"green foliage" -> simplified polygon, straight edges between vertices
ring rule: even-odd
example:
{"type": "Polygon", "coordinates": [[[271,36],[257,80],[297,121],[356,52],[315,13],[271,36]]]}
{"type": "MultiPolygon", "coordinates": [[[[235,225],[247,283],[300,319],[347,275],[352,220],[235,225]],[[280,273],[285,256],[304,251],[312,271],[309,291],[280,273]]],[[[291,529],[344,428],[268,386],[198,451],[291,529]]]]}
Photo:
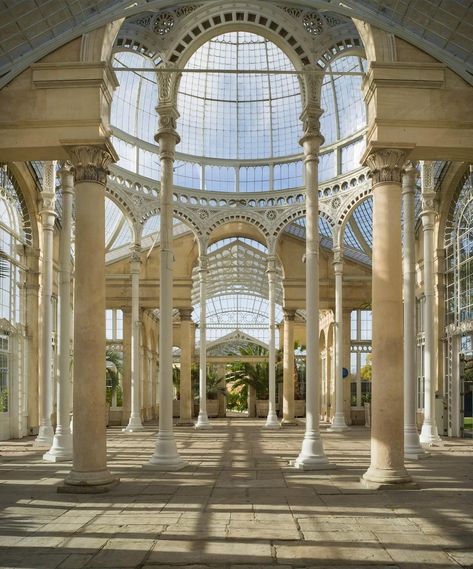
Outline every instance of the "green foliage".
{"type": "Polygon", "coordinates": [[[123,373],[123,368],[122,353],[116,350],[106,349],[106,400],[109,405],[111,405],[114,392],[117,396],[117,405],[122,396],[122,391],[119,383],[123,373]]]}
{"type": "MultiPolygon", "coordinates": [[[[207,366],[206,389],[206,398],[210,400],[218,399],[219,394],[226,395],[226,390],[225,386],[217,373],[217,368],[213,365],[207,366]]],[[[198,364],[194,363],[191,367],[191,373],[192,391],[194,399],[199,399],[199,393],[200,369],[198,364]]]]}
{"type": "MultiPolygon", "coordinates": [[[[229,365],[226,375],[226,381],[231,384],[231,390],[227,400],[227,405],[230,409],[241,410],[247,409],[248,405],[248,388],[253,387],[256,391],[256,395],[257,399],[269,399],[269,365],[267,361],[254,363],[240,361],[236,361],[229,365]]],[[[228,354],[231,355],[247,357],[264,356],[268,356],[268,350],[260,346],[252,344],[248,344],[239,348],[239,352],[228,354]]]]}
{"type": "Polygon", "coordinates": [[[366,381],[371,381],[372,379],[372,357],[370,353],[367,357],[367,359],[366,363],[360,370],[360,376],[361,380],[366,381]]]}
{"type": "Polygon", "coordinates": [[[8,412],[8,397],[9,393],[7,388],[4,388],[4,389],[0,391],[0,412],[8,412]]]}

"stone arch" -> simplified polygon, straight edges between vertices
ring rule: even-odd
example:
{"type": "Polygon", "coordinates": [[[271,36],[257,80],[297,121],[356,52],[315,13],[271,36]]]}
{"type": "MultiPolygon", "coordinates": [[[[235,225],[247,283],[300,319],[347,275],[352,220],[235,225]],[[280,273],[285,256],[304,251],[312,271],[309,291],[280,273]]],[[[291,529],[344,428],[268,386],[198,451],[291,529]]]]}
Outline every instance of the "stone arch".
{"type": "Polygon", "coordinates": [[[232,219],[227,216],[222,216],[211,225],[208,230],[206,236],[209,244],[216,242],[228,237],[233,236],[245,237],[259,242],[269,248],[269,236],[267,232],[263,232],[260,226],[254,223],[254,220],[246,218],[246,219],[241,216],[236,216],[232,219]]]}
{"type": "MultiPolygon", "coordinates": [[[[202,230],[200,224],[188,210],[182,210],[179,208],[173,207],[173,216],[183,222],[193,233],[197,239],[202,235],[202,230]]],[[[155,206],[150,208],[143,213],[137,221],[141,226],[142,229],[146,222],[152,217],[156,215],[160,215],[160,206],[155,206]]]]}
{"type": "Polygon", "coordinates": [[[353,21],[357,29],[365,50],[366,58],[369,62],[396,62],[396,49],[395,36],[360,19],[354,19],[353,21]]]}
{"type": "Polygon", "coordinates": [[[441,200],[439,206],[439,215],[437,233],[437,247],[442,250],[445,246],[445,240],[447,228],[451,215],[452,209],[455,205],[456,201],[468,174],[468,165],[464,163],[458,164],[452,163],[449,168],[444,181],[440,190],[440,194],[441,200]]]}
{"type": "Polygon", "coordinates": [[[130,229],[132,233],[132,237],[133,243],[136,243],[138,236],[136,232],[136,226],[137,220],[135,214],[134,208],[124,196],[114,188],[107,185],[106,190],[106,195],[110,200],[114,202],[117,207],[121,210],[125,217],[129,225],[130,229]]]}
{"type": "MultiPolygon", "coordinates": [[[[275,241],[278,241],[283,232],[285,228],[290,222],[302,217],[306,217],[306,209],[305,205],[298,208],[292,210],[283,217],[274,230],[273,235],[275,241]]],[[[319,205],[319,216],[327,221],[327,222],[333,230],[336,224],[336,222],[331,215],[326,207],[319,205]]]]}
{"type": "Polygon", "coordinates": [[[339,241],[340,242],[336,244],[340,247],[343,242],[345,227],[347,222],[353,212],[359,204],[367,199],[372,196],[372,190],[371,186],[363,188],[360,192],[355,194],[345,206],[338,217],[337,224],[339,226],[339,230],[337,234],[339,241]]]}
{"type": "MultiPolygon", "coordinates": [[[[262,238],[264,243],[269,249],[270,238],[271,238],[269,230],[260,218],[248,212],[226,212],[211,221],[206,228],[205,233],[207,240],[211,239],[215,231],[220,227],[227,225],[239,226],[248,228],[249,227],[253,228],[253,231],[262,238]]],[[[239,229],[240,232],[243,229],[239,229]]]]}
{"type": "Polygon", "coordinates": [[[37,204],[37,197],[36,188],[30,174],[27,172],[25,164],[12,162],[8,164],[6,172],[10,177],[19,201],[23,222],[23,229],[25,234],[27,246],[39,247],[39,228],[36,220],[38,211],[37,204]]]}

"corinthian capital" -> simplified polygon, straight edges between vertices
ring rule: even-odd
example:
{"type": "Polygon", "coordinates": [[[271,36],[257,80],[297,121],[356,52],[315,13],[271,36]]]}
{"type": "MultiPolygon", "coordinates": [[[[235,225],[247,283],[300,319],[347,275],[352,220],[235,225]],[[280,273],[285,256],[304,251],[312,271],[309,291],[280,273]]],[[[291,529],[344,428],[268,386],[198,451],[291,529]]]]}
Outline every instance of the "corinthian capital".
{"type": "Polygon", "coordinates": [[[367,157],[367,163],[370,169],[370,176],[373,181],[373,185],[384,182],[392,182],[401,183],[402,173],[406,155],[405,151],[398,149],[382,149],[380,150],[376,150],[367,157]]]}
{"type": "Polygon", "coordinates": [[[76,183],[81,182],[96,182],[106,186],[109,165],[113,162],[114,158],[110,152],[105,148],[91,145],[89,146],[72,146],[68,148],[70,158],[73,168],[76,183]]]}

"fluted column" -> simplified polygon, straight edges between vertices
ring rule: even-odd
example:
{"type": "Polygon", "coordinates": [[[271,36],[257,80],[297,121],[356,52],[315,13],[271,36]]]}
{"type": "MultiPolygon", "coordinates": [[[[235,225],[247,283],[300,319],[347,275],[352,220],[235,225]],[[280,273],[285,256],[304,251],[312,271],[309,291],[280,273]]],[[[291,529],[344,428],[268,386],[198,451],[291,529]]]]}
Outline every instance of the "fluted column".
{"type": "Polygon", "coordinates": [[[372,297],[373,331],[372,338],[373,358],[372,413],[371,446],[371,463],[362,480],[366,486],[375,488],[408,482],[410,478],[404,466],[403,403],[403,322],[402,297],[401,218],[401,171],[405,157],[404,151],[394,149],[387,149],[374,152],[367,159],[373,183],[373,248],[372,297]]]}
{"type": "Polygon", "coordinates": [[[295,404],[294,400],[295,392],[295,378],[294,335],[294,328],[295,310],[285,309],[283,310],[284,317],[283,362],[283,412],[282,425],[293,425],[297,424],[295,417],[295,404]]]}
{"type": "Polygon", "coordinates": [[[131,411],[128,424],[123,432],[133,432],[143,430],[141,417],[140,378],[140,328],[141,324],[140,320],[139,307],[140,290],[139,289],[141,264],[140,254],[134,249],[130,258],[131,292],[131,324],[132,328],[131,339],[131,360],[130,364],[131,372],[131,411]]]}
{"type": "Polygon", "coordinates": [[[199,324],[200,336],[200,359],[199,392],[199,415],[195,427],[199,429],[207,429],[212,428],[208,419],[206,405],[206,387],[207,365],[207,351],[206,328],[206,311],[207,291],[208,259],[205,254],[201,254],[199,264],[200,310],[200,320],[199,324]]]}
{"type": "Polygon", "coordinates": [[[33,446],[50,448],[53,442],[54,431],[52,426],[51,419],[53,400],[52,351],[52,290],[53,268],[53,248],[54,226],[56,216],[55,209],[55,193],[56,161],[44,162],[43,186],[41,197],[41,208],[40,212],[43,240],[41,279],[41,303],[42,329],[39,389],[39,432],[33,446]]]}
{"type": "Polygon", "coordinates": [[[192,426],[193,407],[191,375],[192,351],[192,341],[193,337],[192,330],[193,325],[192,318],[192,309],[182,308],[178,310],[180,311],[181,344],[180,373],[180,415],[179,424],[185,426],[192,426]]]}
{"type": "Polygon", "coordinates": [[[72,318],[71,295],[71,243],[72,209],[74,190],[74,175],[69,165],[64,164],[60,171],[62,190],[62,226],[59,247],[59,289],[60,311],[59,368],[59,380],[57,384],[57,425],[51,448],[43,457],[44,460],[54,462],[72,460],[72,435],[70,427],[70,408],[72,386],[71,379],[70,350],[72,318]]]}
{"type": "Polygon", "coordinates": [[[407,458],[417,459],[427,456],[420,443],[416,422],[416,335],[415,316],[416,312],[415,289],[415,185],[417,170],[412,164],[408,162],[402,178],[403,215],[404,223],[403,270],[404,324],[404,453],[407,458]]]}
{"type": "Polygon", "coordinates": [[[74,368],[73,401],[74,424],[73,435],[73,466],[65,481],[65,486],[59,490],[78,493],[107,491],[119,480],[108,471],[107,464],[105,411],[105,351],[106,347],[105,320],[105,189],[109,165],[116,156],[113,150],[96,146],[77,146],[68,148],[74,171],[76,196],[75,253],[74,345],[74,368]]]}
{"type": "Polygon", "coordinates": [[[314,470],[331,468],[324,451],[319,429],[320,391],[320,357],[319,334],[319,240],[318,225],[319,221],[318,198],[318,154],[323,138],[320,134],[320,126],[319,119],[322,112],[317,105],[307,106],[301,117],[304,124],[304,134],[299,143],[303,146],[306,190],[306,334],[307,341],[306,358],[307,381],[306,386],[306,428],[301,451],[293,466],[305,470],[314,470]]]}
{"type": "Polygon", "coordinates": [[[441,441],[438,432],[436,420],[435,395],[437,380],[437,370],[435,354],[435,340],[434,327],[435,309],[434,286],[434,227],[436,214],[434,205],[435,195],[433,177],[433,167],[432,162],[422,161],[421,166],[422,206],[421,216],[423,233],[423,255],[424,259],[423,276],[425,301],[424,306],[424,333],[425,337],[424,360],[425,389],[424,402],[424,419],[420,435],[420,443],[431,445],[441,441]]]}
{"type": "Polygon", "coordinates": [[[265,425],[265,428],[274,429],[280,428],[276,413],[276,377],[275,373],[276,369],[275,325],[275,304],[276,270],[276,259],[272,256],[268,258],[267,274],[268,278],[269,322],[269,402],[268,413],[265,425]]]}
{"type": "Polygon", "coordinates": [[[340,247],[335,247],[333,265],[335,277],[335,320],[334,324],[335,334],[335,413],[333,417],[332,424],[328,430],[334,432],[340,432],[348,429],[345,420],[345,416],[343,406],[344,397],[343,372],[343,249],[340,247]]]}
{"type": "Polygon", "coordinates": [[[172,195],[173,189],[173,172],[175,148],[180,139],[175,129],[178,113],[174,107],[159,104],[158,108],[159,120],[159,129],[155,139],[159,145],[161,168],[160,222],[160,278],[159,301],[160,316],[159,327],[159,396],[159,431],[157,437],[155,451],[146,467],[162,470],[178,470],[187,465],[186,461],[179,455],[173,430],[172,404],[173,396],[172,369],[172,352],[173,324],[172,320],[173,302],[173,234],[172,229],[173,221],[172,195]]]}

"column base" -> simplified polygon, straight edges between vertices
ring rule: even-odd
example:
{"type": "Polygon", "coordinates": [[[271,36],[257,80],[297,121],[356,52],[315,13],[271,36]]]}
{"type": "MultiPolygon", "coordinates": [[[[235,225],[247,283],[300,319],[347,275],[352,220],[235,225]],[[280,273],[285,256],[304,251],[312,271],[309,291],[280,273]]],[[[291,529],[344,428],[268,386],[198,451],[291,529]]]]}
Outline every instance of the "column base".
{"type": "Polygon", "coordinates": [[[59,462],[72,460],[73,456],[72,445],[72,435],[68,433],[58,434],[56,433],[53,439],[53,443],[51,447],[48,452],[43,455],[43,460],[50,462],[59,462]]]}
{"type": "Polygon", "coordinates": [[[268,414],[266,421],[266,422],[263,428],[268,429],[278,429],[280,428],[280,424],[277,418],[277,416],[273,411],[272,413],[268,414]]]}
{"type": "Polygon", "coordinates": [[[344,431],[349,430],[349,428],[346,424],[344,414],[342,413],[336,413],[333,418],[331,425],[327,430],[327,432],[340,432],[344,431]]]}
{"type": "Polygon", "coordinates": [[[193,427],[195,426],[193,421],[190,419],[180,419],[176,422],[176,426],[183,427],[193,427]]]}
{"type": "Polygon", "coordinates": [[[140,417],[131,416],[129,420],[128,424],[123,430],[122,428],[122,432],[127,432],[131,433],[132,432],[143,431],[144,429],[140,417]]]}
{"type": "Polygon", "coordinates": [[[33,443],[33,447],[38,448],[45,448],[45,447],[49,449],[53,445],[54,431],[52,425],[44,425],[39,427],[39,431],[37,437],[33,443]]]}
{"type": "Polygon", "coordinates": [[[366,473],[361,477],[360,482],[365,488],[374,490],[396,488],[417,488],[416,484],[412,482],[411,478],[404,467],[396,469],[392,468],[382,469],[376,467],[370,466],[366,473]]]}
{"type": "Polygon", "coordinates": [[[296,469],[305,470],[320,470],[333,469],[334,465],[330,464],[324,452],[322,443],[319,432],[306,432],[302,444],[302,448],[298,458],[294,461],[293,465],[296,469]]]}
{"type": "Polygon", "coordinates": [[[280,427],[299,426],[300,424],[300,422],[296,420],[298,419],[292,418],[283,418],[280,424],[282,426],[280,427]]]}
{"type": "Polygon", "coordinates": [[[148,463],[142,466],[143,469],[148,470],[177,471],[189,465],[178,453],[175,439],[172,433],[158,433],[155,450],[148,463]]]}
{"type": "Polygon", "coordinates": [[[417,460],[428,457],[430,455],[426,452],[420,444],[419,435],[415,427],[406,427],[404,430],[404,454],[405,458],[412,460],[417,460]]]}
{"type": "Polygon", "coordinates": [[[115,486],[119,483],[119,478],[112,475],[108,469],[97,471],[93,471],[81,472],[72,470],[66,478],[63,486],[58,487],[57,491],[60,493],[76,493],[80,494],[93,493],[102,493],[110,491],[115,486]]]}
{"type": "Polygon", "coordinates": [[[437,426],[430,423],[424,423],[420,432],[419,440],[421,444],[425,444],[430,446],[441,443],[443,442],[438,434],[437,426]]]}
{"type": "Polygon", "coordinates": [[[195,424],[195,428],[198,429],[210,429],[213,427],[212,426],[208,419],[207,413],[199,412],[198,418],[196,423],[195,424]]]}

